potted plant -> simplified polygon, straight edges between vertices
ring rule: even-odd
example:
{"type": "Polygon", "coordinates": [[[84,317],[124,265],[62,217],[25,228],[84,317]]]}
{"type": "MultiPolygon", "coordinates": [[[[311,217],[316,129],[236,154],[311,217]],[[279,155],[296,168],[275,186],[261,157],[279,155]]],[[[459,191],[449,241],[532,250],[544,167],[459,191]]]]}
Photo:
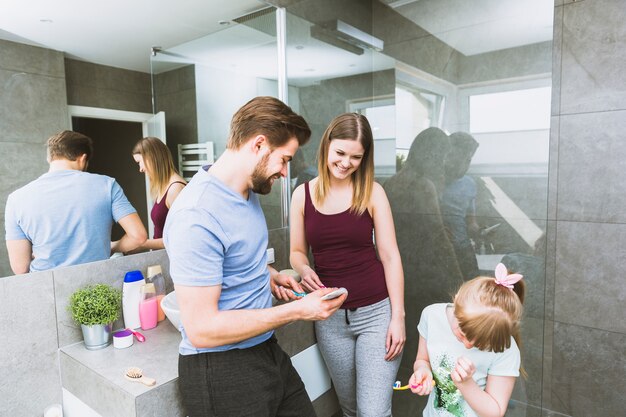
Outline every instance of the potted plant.
{"type": "Polygon", "coordinates": [[[121,291],[105,284],[97,284],[76,290],[70,297],[68,308],[72,317],[76,323],[81,325],[84,341],[86,348],[90,350],[95,350],[103,348],[107,346],[111,343],[111,335],[113,322],[119,318],[121,305],[121,291]]]}

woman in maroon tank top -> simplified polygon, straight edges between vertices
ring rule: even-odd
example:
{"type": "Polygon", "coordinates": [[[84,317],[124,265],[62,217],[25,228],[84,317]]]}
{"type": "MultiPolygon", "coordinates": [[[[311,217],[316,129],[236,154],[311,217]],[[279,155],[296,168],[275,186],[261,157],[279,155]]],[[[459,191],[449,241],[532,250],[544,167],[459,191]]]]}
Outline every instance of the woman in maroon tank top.
{"type": "Polygon", "coordinates": [[[146,137],[139,140],[133,149],[133,158],[139,166],[139,171],[145,173],[150,181],[150,193],[154,203],[151,213],[151,217],[154,227],[154,234],[152,239],[148,239],[136,252],[154,249],[164,249],[162,236],[164,224],[170,207],[180,192],[186,184],[185,180],[178,174],[174,166],[172,155],[167,147],[160,139],[153,137],[146,137]]]}
{"type": "Polygon", "coordinates": [[[382,417],[391,415],[391,395],[405,341],[404,279],[391,211],[384,189],[374,181],[373,138],[369,123],[363,115],[351,113],[338,116],[331,123],[322,137],[318,154],[318,177],[296,188],[292,197],[290,236],[291,240],[290,263],[302,278],[302,286],[309,292],[325,287],[346,287],[348,296],[338,313],[325,321],[315,323],[317,341],[334,383],[344,415],[374,415],[382,417]],[[310,248],[313,255],[314,267],[309,264],[308,253],[310,248]]]}

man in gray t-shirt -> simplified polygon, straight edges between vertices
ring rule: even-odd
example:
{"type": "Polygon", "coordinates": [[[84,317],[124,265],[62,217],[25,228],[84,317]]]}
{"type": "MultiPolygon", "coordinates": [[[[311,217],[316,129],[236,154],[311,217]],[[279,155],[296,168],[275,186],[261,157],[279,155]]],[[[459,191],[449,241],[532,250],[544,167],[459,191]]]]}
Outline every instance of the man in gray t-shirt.
{"type": "Polygon", "coordinates": [[[121,188],[113,178],[84,172],[92,154],[92,143],[90,138],[77,132],[63,131],[48,139],[48,151],[49,171],[45,174],[9,195],[5,212],[5,236],[11,267],[15,274],[19,274],[108,259],[112,252],[126,252],[138,247],[146,240],[147,233],[136,211],[128,201],[121,188]],[[118,242],[111,242],[111,225],[117,221],[126,233],[118,242]]]}
{"type": "Polygon", "coordinates": [[[302,288],[289,276],[283,275],[268,267],[266,256],[268,232],[257,194],[268,194],[275,180],[286,176],[288,163],[300,145],[308,142],[310,131],[304,119],[278,100],[270,97],[257,97],[238,110],[233,117],[226,150],[211,167],[202,168],[181,192],[168,213],[164,233],[164,241],[170,262],[170,271],[180,309],[183,339],[179,349],[179,387],[186,413],[191,416],[238,416],[249,415],[314,417],[315,413],[303,384],[285,352],[277,345],[273,330],[292,321],[326,319],[340,307],[347,296],[325,301],[320,298],[332,289],[321,289],[297,300],[292,290],[302,293],[302,288]],[[295,301],[272,307],[270,290],[277,298],[295,301]]]}

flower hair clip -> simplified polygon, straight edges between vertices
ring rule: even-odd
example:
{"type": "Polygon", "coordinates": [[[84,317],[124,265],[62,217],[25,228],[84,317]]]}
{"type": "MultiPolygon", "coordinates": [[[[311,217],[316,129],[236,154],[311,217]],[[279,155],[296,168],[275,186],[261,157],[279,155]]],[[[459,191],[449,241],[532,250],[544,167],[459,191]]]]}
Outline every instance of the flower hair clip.
{"type": "Polygon", "coordinates": [[[523,277],[523,275],[515,273],[513,274],[508,274],[508,271],[504,264],[500,263],[495,267],[495,280],[496,284],[506,287],[510,289],[513,289],[515,283],[519,282],[523,277]]]}

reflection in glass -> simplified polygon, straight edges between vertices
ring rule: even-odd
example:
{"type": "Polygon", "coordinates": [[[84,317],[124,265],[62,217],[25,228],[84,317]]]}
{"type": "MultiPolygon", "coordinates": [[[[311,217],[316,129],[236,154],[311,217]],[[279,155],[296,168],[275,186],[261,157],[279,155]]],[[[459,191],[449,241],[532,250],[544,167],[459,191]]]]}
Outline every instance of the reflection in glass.
{"type": "MultiPolygon", "coordinates": [[[[301,150],[308,166],[316,166],[315,152],[324,129],[333,117],[348,110],[367,115],[375,135],[375,176],[384,186],[391,204],[405,275],[407,345],[398,379],[409,380],[417,346],[416,326],[423,306],[448,300],[458,283],[479,274],[493,275],[496,263],[503,260],[511,270],[526,275],[528,296],[523,327],[524,365],[529,375],[528,381],[518,380],[507,415],[522,415],[541,405],[544,264],[547,199],[548,138],[550,117],[551,49],[553,3],[536,0],[527,3],[481,0],[465,4],[450,0],[390,1],[357,1],[304,0],[287,7],[287,58],[291,106],[298,106],[313,130],[312,142],[301,150]],[[378,48],[355,44],[335,30],[342,21],[383,42],[378,48]]],[[[395,395],[394,415],[420,415],[425,399],[410,395],[395,395]]]]}
{"type": "MultiPolygon", "coordinates": [[[[173,155],[178,155],[177,145],[212,142],[216,159],[221,155],[225,148],[228,137],[230,121],[237,109],[255,96],[269,96],[278,97],[278,61],[276,33],[276,10],[259,2],[260,10],[235,19],[231,23],[220,30],[189,42],[166,49],[156,50],[151,59],[153,82],[153,95],[155,111],[164,111],[166,116],[167,142],[173,155]]],[[[268,229],[282,228],[282,188],[277,182],[270,193],[260,197],[268,229]]]]}

